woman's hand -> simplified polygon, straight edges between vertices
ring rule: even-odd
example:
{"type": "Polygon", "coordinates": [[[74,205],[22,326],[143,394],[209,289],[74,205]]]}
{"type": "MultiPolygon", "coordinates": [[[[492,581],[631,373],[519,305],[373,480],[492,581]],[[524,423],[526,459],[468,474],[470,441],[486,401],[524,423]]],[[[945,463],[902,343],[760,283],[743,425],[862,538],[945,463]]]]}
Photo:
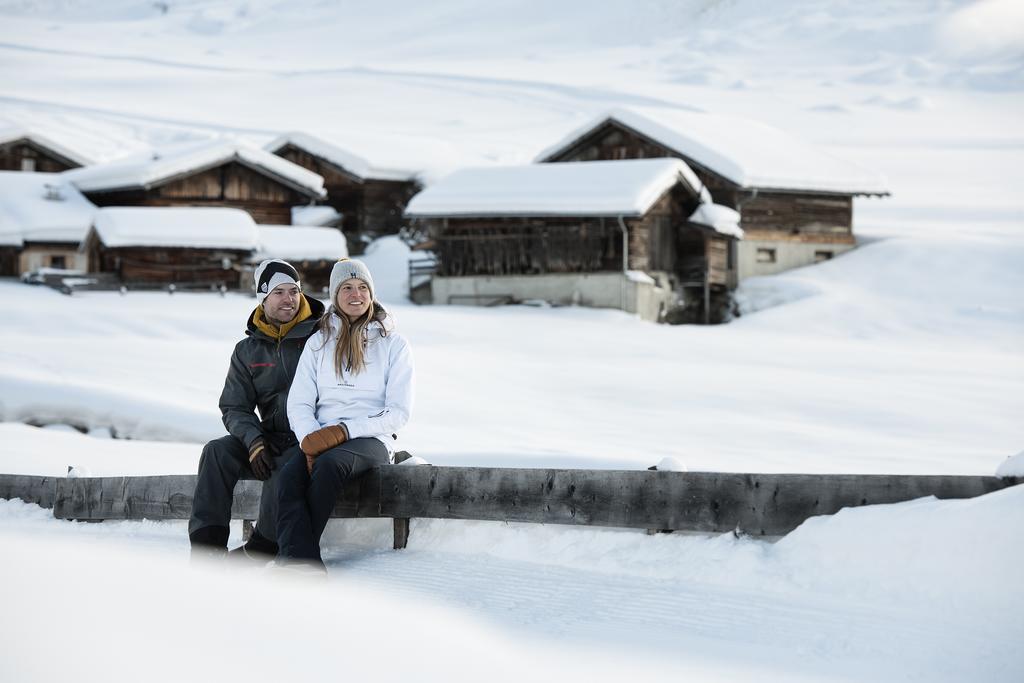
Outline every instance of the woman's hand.
{"type": "Polygon", "coordinates": [[[301,441],[300,448],[307,457],[307,464],[311,467],[312,459],[324,452],[345,442],[348,438],[347,430],[343,424],[326,426],[310,433],[301,441]]]}

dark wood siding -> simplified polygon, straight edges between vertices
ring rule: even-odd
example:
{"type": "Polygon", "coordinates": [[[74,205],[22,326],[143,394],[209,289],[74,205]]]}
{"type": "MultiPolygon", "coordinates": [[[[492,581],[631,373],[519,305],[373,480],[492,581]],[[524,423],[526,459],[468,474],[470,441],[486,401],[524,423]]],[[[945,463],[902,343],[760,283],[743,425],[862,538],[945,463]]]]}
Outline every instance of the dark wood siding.
{"type": "Polygon", "coordinates": [[[24,160],[31,160],[34,165],[33,171],[55,173],[79,167],[79,164],[55,152],[26,139],[22,139],[0,144],[0,170],[20,171],[24,170],[24,160]]]}
{"type": "Polygon", "coordinates": [[[815,239],[822,236],[849,236],[852,232],[852,212],[853,202],[851,196],[802,193],[782,193],[758,192],[756,196],[742,204],[741,226],[745,231],[758,232],[780,232],[785,234],[768,239],[784,239],[788,236],[808,235],[815,239]]]}
{"type": "Polygon", "coordinates": [[[324,177],[327,196],[323,203],[334,208],[343,215],[341,227],[347,237],[350,253],[361,254],[367,242],[379,236],[398,233],[405,224],[403,213],[409,201],[421,188],[418,182],[364,179],[352,172],[291,144],[287,144],[274,153],[324,177]]]}
{"type": "Polygon", "coordinates": [[[446,223],[440,219],[426,222],[428,233],[433,237],[439,262],[439,274],[449,276],[592,272],[621,269],[621,233],[614,219],[592,218],[452,218],[446,223]]]}
{"type": "Polygon", "coordinates": [[[117,275],[122,282],[141,284],[197,284],[204,285],[223,284],[230,288],[238,287],[238,276],[233,267],[250,253],[235,250],[179,248],[152,248],[134,247],[113,249],[100,246],[92,251],[90,262],[90,269],[117,275]],[[230,268],[224,268],[225,258],[230,268]]]}
{"type": "Polygon", "coordinates": [[[21,247],[11,246],[0,246],[0,276],[5,277],[15,276],[19,275],[19,255],[21,251],[21,247]]]}
{"type": "Polygon", "coordinates": [[[99,206],[181,206],[238,208],[247,211],[258,224],[291,225],[291,207],[308,203],[309,196],[236,162],[229,163],[177,178],[151,189],[114,192],[86,192],[86,197],[99,206]]]}

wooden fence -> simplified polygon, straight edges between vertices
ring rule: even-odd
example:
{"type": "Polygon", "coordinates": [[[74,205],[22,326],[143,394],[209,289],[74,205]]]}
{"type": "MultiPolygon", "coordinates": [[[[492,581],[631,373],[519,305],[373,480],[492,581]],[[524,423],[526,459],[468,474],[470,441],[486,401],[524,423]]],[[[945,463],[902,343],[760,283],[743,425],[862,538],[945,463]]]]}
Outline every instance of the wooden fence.
{"type": "MultiPolygon", "coordinates": [[[[406,547],[410,517],[540,523],[720,533],[730,531],[768,537],[785,535],[811,516],[837,513],[841,508],[899,502],[927,496],[942,498],[970,498],[1017,484],[1018,478],[955,476],[763,474],[555,469],[533,469],[419,466],[386,466],[373,469],[360,479],[349,483],[334,509],[335,518],[394,518],[396,549],[406,547]]],[[[0,475],[0,498],[19,498],[54,510],[54,517],[73,520],[188,519],[196,475],[84,478],[67,478],[0,475]]],[[[261,483],[242,480],[235,489],[233,518],[256,519],[261,483]]]]}

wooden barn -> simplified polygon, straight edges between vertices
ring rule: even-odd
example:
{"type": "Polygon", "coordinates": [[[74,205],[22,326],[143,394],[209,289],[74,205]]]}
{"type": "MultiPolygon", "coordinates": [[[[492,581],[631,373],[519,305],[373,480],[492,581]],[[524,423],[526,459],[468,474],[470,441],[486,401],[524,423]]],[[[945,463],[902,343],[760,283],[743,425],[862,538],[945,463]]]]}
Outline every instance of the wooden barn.
{"type": "Polygon", "coordinates": [[[347,239],[351,254],[361,254],[367,244],[377,237],[397,233],[404,225],[403,212],[411,197],[421,189],[416,172],[374,167],[365,159],[326,141],[304,133],[294,132],[283,135],[266,145],[265,149],[323,177],[327,197],[323,202],[341,214],[341,227],[347,239]]]}
{"type": "Polygon", "coordinates": [[[91,225],[96,209],[76,188],[65,182],[60,174],[11,171],[0,171],[0,276],[17,276],[42,269],[85,270],[87,265],[85,256],[79,253],[78,246],[91,225]]]}
{"type": "Polygon", "coordinates": [[[81,252],[88,255],[89,273],[107,273],[115,275],[120,282],[132,286],[224,287],[234,289],[242,285],[242,267],[257,247],[257,227],[248,213],[238,209],[217,207],[209,208],[179,207],[108,207],[97,209],[93,223],[80,247],[81,252]]]}
{"type": "Polygon", "coordinates": [[[309,204],[324,197],[323,180],[320,176],[261,149],[231,141],[211,141],[132,156],[109,163],[91,166],[66,172],[65,177],[83,192],[92,202],[101,207],[120,206],[235,208],[246,211],[255,222],[266,224],[291,224],[292,206],[309,204]]]}
{"type": "Polygon", "coordinates": [[[618,109],[592,120],[540,154],[536,160],[541,163],[674,157],[686,161],[709,191],[715,203],[737,210],[745,237],[738,253],[739,278],[770,274],[831,258],[855,246],[853,227],[853,197],[889,195],[882,179],[876,174],[832,156],[777,129],[741,118],[690,112],[638,111],[618,109]]]}
{"type": "Polygon", "coordinates": [[[91,162],[82,155],[39,133],[18,128],[0,130],[0,170],[7,171],[40,172],[55,173],[84,166],[91,162]]]}
{"type": "Polygon", "coordinates": [[[720,314],[710,311],[713,294],[728,299],[728,290],[736,285],[735,244],[742,236],[735,211],[713,204],[696,175],[679,159],[652,159],[482,168],[460,170],[414,197],[405,213],[426,235],[438,263],[429,284],[433,303],[485,305],[535,299],[556,303],[618,308],[651,320],[664,320],[676,309],[687,308],[695,321],[720,319],[720,314]]]}
{"type": "Polygon", "coordinates": [[[343,234],[335,228],[329,227],[259,225],[257,229],[257,250],[248,260],[248,277],[242,277],[243,283],[253,283],[252,275],[259,263],[266,259],[277,258],[285,260],[292,264],[299,271],[304,291],[310,294],[327,298],[330,275],[335,263],[340,259],[348,256],[346,240],[343,234]]]}

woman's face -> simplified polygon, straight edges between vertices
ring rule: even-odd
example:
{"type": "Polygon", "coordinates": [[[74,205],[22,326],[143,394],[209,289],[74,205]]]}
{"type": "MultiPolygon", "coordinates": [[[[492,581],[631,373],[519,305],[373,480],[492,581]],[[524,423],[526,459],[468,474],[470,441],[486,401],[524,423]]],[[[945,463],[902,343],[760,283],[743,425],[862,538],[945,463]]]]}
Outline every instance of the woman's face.
{"type": "Polygon", "coordinates": [[[335,306],[350,320],[355,320],[369,309],[371,302],[370,290],[365,282],[357,278],[350,278],[342,283],[338,289],[336,295],[335,306]]]}

